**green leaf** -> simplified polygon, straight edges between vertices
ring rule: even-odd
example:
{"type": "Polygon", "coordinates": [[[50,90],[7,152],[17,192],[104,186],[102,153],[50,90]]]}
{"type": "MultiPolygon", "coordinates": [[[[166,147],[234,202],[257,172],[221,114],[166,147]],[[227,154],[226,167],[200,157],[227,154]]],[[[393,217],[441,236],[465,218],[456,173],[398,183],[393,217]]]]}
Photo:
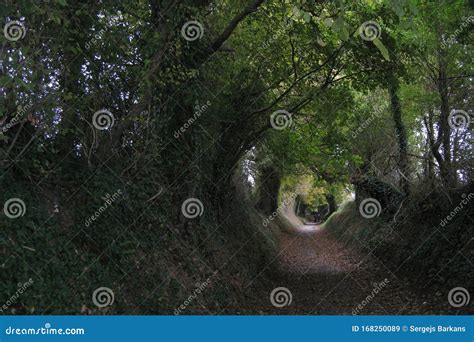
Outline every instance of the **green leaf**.
{"type": "Polygon", "coordinates": [[[345,21],[344,21],[342,17],[338,17],[334,22],[333,27],[332,25],[333,30],[337,32],[340,39],[345,41],[349,39],[350,34],[346,27],[347,25],[345,21]]]}
{"type": "Polygon", "coordinates": [[[408,2],[408,3],[410,10],[413,14],[413,15],[417,15],[418,14],[418,10],[417,5],[415,0],[412,0],[408,2]]]}
{"type": "Polygon", "coordinates": [[[295,6],[292,8],[293,14],[294,12],[295,17],[299,18],[301,15],[301,10],[297,7],[299,6],[295,6]]]}
{"type": "Polygon", "coordinates": [[[307,11],[303,16],[304,21],[307,23],[309,23],[311,20],[311,16],[307,11]]]}
{"type": "Polygon", "coordinates": [[[323,22],[327,27],[331,27],[333,24],[333,20],[330,18],[325,18],[323,22]]]}

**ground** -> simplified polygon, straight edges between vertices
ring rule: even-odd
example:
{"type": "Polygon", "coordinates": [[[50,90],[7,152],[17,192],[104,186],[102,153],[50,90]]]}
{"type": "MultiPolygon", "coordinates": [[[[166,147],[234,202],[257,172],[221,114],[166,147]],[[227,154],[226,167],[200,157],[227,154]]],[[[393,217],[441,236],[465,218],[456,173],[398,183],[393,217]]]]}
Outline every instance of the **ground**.
{"type": "MultiPolygon", "coordinates": [[[[444,294],[434,289],[426,289],[420,290],[407,279],[393,273],[379,260],[371,254],[367,255],[350,249],[339,242],[326,230],[318,225],[300,223],[291,231],[280,233],[280,243],[278,257],[264,270],[270,274],[271,284],[263,290],[250,285],[249,290],[258,292],[258,303],[248,311],[244,309],[242,313],[301,314],[356,314],[361,315],[380,314],[384,315],[411,314],[466,314],[450,306],[444,294]],[[271,291],[278,287],[286,287],[291,294],[291,304],[276,308],[270,301],[271,291]]],[[[281,302],[288,302],[288,295],[280,298],[281,302]]]]}

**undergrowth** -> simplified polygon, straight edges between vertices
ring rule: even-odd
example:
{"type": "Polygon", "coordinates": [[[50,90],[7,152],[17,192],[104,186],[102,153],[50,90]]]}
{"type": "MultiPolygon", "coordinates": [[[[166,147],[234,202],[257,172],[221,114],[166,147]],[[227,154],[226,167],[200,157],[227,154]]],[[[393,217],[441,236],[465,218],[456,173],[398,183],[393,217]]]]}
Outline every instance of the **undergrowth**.
{"type": "Polygon", "coordinates": [[[1,265],[0,299],[5,303],[15,295],[15,290],[31,278],[33,283],[3,311],[8,314],[96,314],[125,313],[130,314],[163,313],[172,314],[177,307],[186,303],[182,314],[218,312],[229,307],[236,307],[249,300],[252,295],[242,285],[253,280],[275,252],[275,242],[271,230],[261,225],[261,219],[237,190],[224,213],[224,221],[218,218],[219,207],[207,202],[202,216],[195,220],[184,220],[176,214],[177,210],[171,204],[169,191],[163,190],[162,194],[153,199],[161,190],[154,184],[151,177],[138,177],[127,184],[105,171],[74,174],[73,180],[61,182],[62,186],[50,187],[47,182],[36,188],[20,182],[13,176],[2,180],[6,198],[19,197],[26,203],[26,214],[13,220],[2,215],[1,220],[4,239],[0,242],[0,252],[6,256],[1,265]],[[106,308],[97,308],[92,301],[93,291],[100,287],[108,287],[114,292],[114,304],[106,308]],[[189,301],[196,288],[210,279],[202,294],[189,301]],[[119,195],[99,213],[109,198],[119,191],[119,195]],[[98,216],[93,221],[89,218],[97,212],[98,216]],[[151,198],[146,208],[141,204],[151,198]],[[76,186],[87,182],[87,186],[76,186]]]}
{"type": "Polygon", "coordinates": [[[324,227],[330,231],[349,246],[367,253],[371,252],[394,272],[399,272],[426,285],[426,284],[447,283],[453,285],[473,283],[472,267],[474,246],[473,234],[474,194],[472,186],[449,195],[443,192],[426,192],[420,189],[412,195],[409,201],[405,201],[397,215],[389,214],[382,211],[379,217],[369,219],[362,217],[359,211],[358,204],[354,201],[347,202],[325,222],[324,227]],[[449,216],[453,217],[449,220],[445,220],[449,216]],[[462,246],[459,250],[456,246],[462,246]],[[465,204],[461,205],[463,199],[465,204]]]}

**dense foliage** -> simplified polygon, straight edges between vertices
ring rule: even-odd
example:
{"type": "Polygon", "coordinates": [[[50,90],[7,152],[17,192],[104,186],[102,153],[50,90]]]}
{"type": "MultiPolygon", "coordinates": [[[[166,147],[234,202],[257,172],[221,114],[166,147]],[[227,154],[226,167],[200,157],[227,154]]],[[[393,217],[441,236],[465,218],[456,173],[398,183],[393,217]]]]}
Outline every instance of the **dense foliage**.
{"type": "MultiPolygon", "coordinates": [[[[349,1],[294,0],[290,1],[237,0],[42,1],[20,0],[0,4],[4,27],[15,21],[16,29],[2,37],[0,88],[0,158],[2,203],[13,197],[25,202],[26,214],[13,220],[2,213],[0,248],[2,254],[0,296],[8,299],[18,283],[34,278],[35,284],[8,312],[75,313],[100,312],[91,302],[93,290],[103,285],[114,289],[116,305],[101,311],[134,312],[171,312],[191,294],[196,284],[212,277],[213,296],[200,297],[190,305],[195,311],[238,312],[235,308],[260,296],[245,287],[254,281],[274,258],[276,227],[261,225],[262,215],[271,214],[289,192],[300,192],[298,199],[311,211],[328,202],[376,197],[383,205],[380,221],[355,235],[366,240],[376,227],[392,230],[399,226],[410,247],[431,232],[428,225],[414,234],[413,216],[429,217],[434,226],[457,206],[463,194],[472,194],[473,165],[472,130],[472,42],[473,8],[464,1],[381,0],[349,1]],[[203,205],[202,215],[192,218],[183,215],[182,203],[196,197],[203,205]]],[[[435,240],[433,249],[421,249],[420,262],[423,266],[432,250],[444,253],[442,268],[454,253],[462,253],[472,234],[472,204],[449,224],[457,227],[445,233],[450,245],[435,240]]],[[[403,247],[382,239],[390,252],[403,247]]],[[[339,225],[335,231],[344,236],[349,225],[339,225]]],[[[459,269],[465,273],[470,250],[459,269]]],[[[430,264],[429,274],[438,269],[430,264]]]]}

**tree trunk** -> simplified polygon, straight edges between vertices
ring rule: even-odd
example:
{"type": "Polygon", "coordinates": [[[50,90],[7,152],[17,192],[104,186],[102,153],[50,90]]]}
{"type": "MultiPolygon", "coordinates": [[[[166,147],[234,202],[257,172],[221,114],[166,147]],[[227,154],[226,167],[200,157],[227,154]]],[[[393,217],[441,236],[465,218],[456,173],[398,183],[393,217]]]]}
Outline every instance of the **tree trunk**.
{"type": "Polygon", "coordinates": [[[265,167],[261,172],[259,192],[259,200],[257,206],[262,212],[269,215],[276,211],[278,207],[278,197],[280,186],[280,176],[274,168],[270,167],[265,167]]]}
{"type": "Polygon", "coordinates": [[[434,113],[431,109],[428,113],[428,116],[424,116],[423,119],[427,133],[426,150],[426,168],[425,177],[428,178],[430,183],[433,183],[435,179],[434,162],[434,157],[439,163],[439,159],[443,162],[439,152],[437,158],[432,150],[435,145],[434,129],[433,120],[434,113]]]}
{"type": "Polygon", "coordinates": [[[337,210],[337,203],[333,194],[329,193],[325,195],[328,205],[328,210],[327,217],[328,217],[334,212],[337,210]]]}
{"type": "Polygon", "coordinates": [[[399,154],[398,156],[397,165],[399,170],[402,174],[400,177],[400,187],[408,196],[409,192],[409,185],[407,179],[409,177],[408,160],[408,144],[406,130],[402,118],[402,114],[400,100],[398,96],[399,85],[397,80],[395,76],[392,76],[388,83],[388,87],[390,98],[392,116],[395,126],[398,143],[398,150],[399,154]]]}
{"type": "Polygon", "coordinates": [[[441,176],[443,182],[448,188],[454,186],[454,179],[452,174],[451,165],[452,161],[451,154],[451,143],[450,139],[451,131],[449,124],[449,102],[448,97],[447,74],[447,66],[446,51],[443,49],[439,49],[438,56],[438,67],[439,71],[438,78],[438,90],[441,102],[440,109],[439,136],[442,146],[444,164],[442,168],[440,167],[441,176]]]}

